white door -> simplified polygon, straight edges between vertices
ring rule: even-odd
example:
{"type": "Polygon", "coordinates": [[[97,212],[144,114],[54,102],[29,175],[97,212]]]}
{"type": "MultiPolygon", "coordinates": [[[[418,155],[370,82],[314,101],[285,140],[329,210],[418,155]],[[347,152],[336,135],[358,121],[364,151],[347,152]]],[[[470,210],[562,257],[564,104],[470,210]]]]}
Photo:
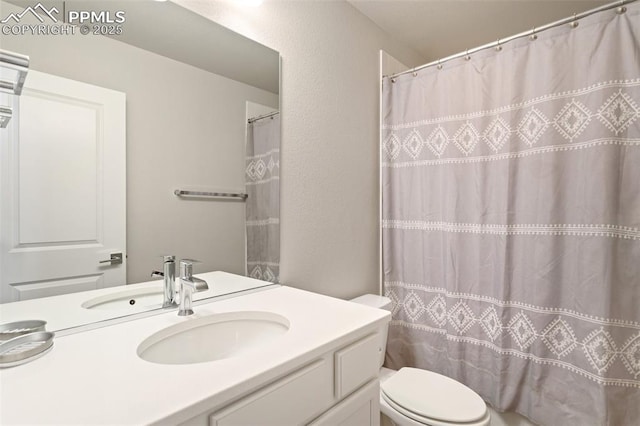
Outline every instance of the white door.
{"type": "Polygon", "coordinates": [[[126,284],[126,159],[125,94],[32,70],[28,73],[22,95],[1,95],[0,105],[12,105],[14,115],[6,129],[0,129],[0,303],[126,284]],[[120,252],[122,261],[103,262],[120,252]]]}

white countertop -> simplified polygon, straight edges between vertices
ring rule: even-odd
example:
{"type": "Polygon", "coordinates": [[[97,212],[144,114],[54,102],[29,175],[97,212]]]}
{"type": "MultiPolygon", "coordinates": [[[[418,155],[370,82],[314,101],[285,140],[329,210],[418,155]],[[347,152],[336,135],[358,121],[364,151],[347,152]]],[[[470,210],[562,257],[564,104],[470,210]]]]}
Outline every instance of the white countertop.
{"type": "Polygon", "coordinates": [[[100,424],[119,425],[160,423],[176,424],[249,393],[258,384],[272,380],[324,353],[332,344],[348,342],[356,333],[375,329],[391,320],[388,312],[288,287],[275,287],[258,292],[196,306],[194,316],[178,317],[175,310],[163,314],[56,338],[51,352],[33,362],[16,367],[0,370],[0,425],[27,424],[80,424],[85,425],[100,424]],[[212,314],[235,311],[265,311],[279,313],[290,321],[290,330],[275,341],[264,345],[257,351],[218,361],[187,365],[160,365],[141,360],[136,353],[137,347],[145,338],[166,327],[212,314]]]}
{"type": "MultiPolygon", "coordinates": [[[[83,308],[82,304],[87,301],[98,297],[125,291],[156,288],[161,292],[163,288],[163,280],[156,280],[147,282],[87,291],[10,303],[0,304],[0,323],[35,319],[47,321],[46,330],[51,331],[57,331],[117,318],[161,308],[161,303],[155,308],[143,306],[133,306],[124,310],[88,309],[83,308]]],[[[194,301],[231,294],[271,285],[271,283],[220,271],[215,271],[194,275],[208,282],[209,290],[203,292],[193,293],[194,301]]]]}

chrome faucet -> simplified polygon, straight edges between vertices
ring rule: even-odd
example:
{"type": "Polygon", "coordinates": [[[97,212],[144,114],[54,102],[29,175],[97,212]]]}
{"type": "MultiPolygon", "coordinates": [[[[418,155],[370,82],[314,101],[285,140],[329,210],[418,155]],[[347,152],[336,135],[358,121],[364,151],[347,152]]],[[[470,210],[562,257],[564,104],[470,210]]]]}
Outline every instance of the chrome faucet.
{"type": "Polygon", "coordinates": [[[152,271],[151,276],[154,277],[164,277],[164,299],[162,307],[166,308],[179,306],[176,299],[175,270],[175,256],[171,255],[163,256],[164,263],[163,266],[163,272],[156,271],[152,271]]]}
{"type": "Polygon", "coordinates": [[[192,298],[193,292],[198,292],[208,290],[208,286],[207,282],[199,278],[193,277],[193,265],[194,261],[186,259],[180,261],[180,274],[179,278],[180,286],[180,298],[178,314],[180,316],[186,316],[191,315],[195,312],[192,309],[192,298]]]}

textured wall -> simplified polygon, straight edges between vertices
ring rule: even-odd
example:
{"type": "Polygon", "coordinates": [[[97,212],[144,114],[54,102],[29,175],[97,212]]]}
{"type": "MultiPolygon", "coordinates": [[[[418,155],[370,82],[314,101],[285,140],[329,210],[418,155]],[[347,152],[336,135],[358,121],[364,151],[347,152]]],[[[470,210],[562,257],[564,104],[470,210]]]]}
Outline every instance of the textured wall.
{"type": "Polygon", "coordinates": [[[410,66],[422,62],[417,53],[394,42],[391,37],[344,1],[267,1],[259,8],[242,8],[223,1],[175,0],[181,4],[231,29],[279,51],[282,56],[282,79],[281,100],[282,122],[281,217],[281,279],[285,284],[333,296],[346,298],[367,292],[378,292],[378,128],[379,49],[383,49],[410,66]]]}

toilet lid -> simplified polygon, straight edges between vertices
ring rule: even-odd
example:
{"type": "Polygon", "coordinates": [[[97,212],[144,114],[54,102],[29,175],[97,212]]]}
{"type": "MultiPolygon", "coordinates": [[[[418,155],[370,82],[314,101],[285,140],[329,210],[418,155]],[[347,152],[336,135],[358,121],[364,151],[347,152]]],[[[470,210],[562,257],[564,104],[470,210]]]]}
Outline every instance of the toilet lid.
{"type": "Polygon", "coordinates": [[[408,411],[423,417],[446,422],[464,423],[478,421],[486,415],[487,408],[485,403],[479,395],[465,385],[445,376],[425,370],[413,368],[402,368],[397,373],[381,384],[381,389],[388,398],[396,404],[408,411]]]}

